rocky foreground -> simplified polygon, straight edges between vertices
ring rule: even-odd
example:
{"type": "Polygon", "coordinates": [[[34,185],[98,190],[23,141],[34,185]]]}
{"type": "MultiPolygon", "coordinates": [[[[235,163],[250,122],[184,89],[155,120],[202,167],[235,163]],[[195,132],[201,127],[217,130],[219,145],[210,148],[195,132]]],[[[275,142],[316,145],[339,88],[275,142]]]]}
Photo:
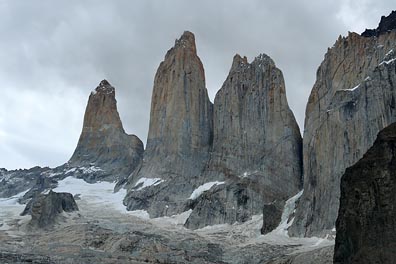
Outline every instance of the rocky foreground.
{"type": "MultiPolygon", "coordinates": [[[[314,238],[301,239],[288,237],[284,228],[288,226],[287,217],[283,216],[285,221],[273,232],[266,235],[261,235],[262,215],[257,216],[243,224],[227,225],[218,225],[193,231],[182,227],[190,212],[174,216],[149,219],[147,213],[143,211],[127,212],[124,206],[120,204],[125,193],[113,193],[114,184],[104,183],[89,184],[79,179],[69,177],[59,183],[53,191],[60,192],[69,191],[75,196],[79,211],[73,212],[64,212],[61,217],[53,228],[43,229],[32,228],[29,224],[31,216],[19,216],[25,207],[17,202],[18,197],[0,200],[2,225],[0,229],[0,263],[271,263],[277,259],[278,263],[283,263],[282,256],[291,254],[290,258],[305,254],[306,251],[313,251],[331,260],[334,240],[314,238]]],[[[290,213],[292,208],[285,210],[286,214],[290,213]]]]}

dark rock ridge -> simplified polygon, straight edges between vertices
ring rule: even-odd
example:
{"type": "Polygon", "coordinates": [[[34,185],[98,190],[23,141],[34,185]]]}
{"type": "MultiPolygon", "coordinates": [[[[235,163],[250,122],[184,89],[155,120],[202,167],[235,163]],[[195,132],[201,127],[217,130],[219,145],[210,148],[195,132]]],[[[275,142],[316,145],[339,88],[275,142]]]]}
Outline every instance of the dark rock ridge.
{"type": "Polygon", "coordinates": [[[84,117],[83,129],[74,153],[68,163],[72,167],[83,167],[96,166],[105,171],[102,175],[98,175],[97,179],[104,180],[118,180],[127,177],[137,166],[141,162],[144,150],[142,141],[136,136],[126,134],[123,128],[117,109],[115,95],[115,88],[110,85],[108,81],[103,80],[94,91],[90,94],[84,117]]]}
{"type": "Polygon", "coordinates": [[[388,16],[382,16],[378,27],[375,29],[366,29],[361,35],[365,37],[370,37],[377,36],[377,37],[381,34],[387,33],[388,32],[392,30],[396,30],[396,11],[392,11],[388,16]]]}
{"type": "Polygon", "coordinates": [[[63,212],[69,212],[78,211],[78,207],[71,193],[58,193],[51,191],[47,194],[42,194],[37,196],[28,203],[22,215],[31,214],[32,218],[30,222],[30,226],[41,228],[49,228],[53,226],[56,222],[59,215],[63,212]]]}
{"type": "Polygon", "coordinates": [[[186,31],[175,43],[174,47],[169,50],[160,65],[155,76],[152,98],[149,129],[147,143],[143,163],[139,171],[129,178],[129,190],[125,202],[129,210],[144,209],[148,211],[152,217],[163,215],[172,215],[186,210],[185,204],[196,185],[202,184],[200,177],[207,163],[210,148],[212,141],[213,126],[212,116],[213,106],[209,100],[205,84],[204,68],[201,61],[197,55],[194,34],[186,31]],[[143,188],[133,188],[138,179],[158,179],[158,184],[143,188]]]}
{"type": "Polygon", "coordinates": [[[355,263],[377,263],[388,264],[395,263],[396,255],[396,194],[396,123],[393,123],[380,132],[374,144],[360,160],[355,164],[347,169],[341,180],[341,193],[339,213],[336,227],[337,231],[334,258],[334,263],[340,264],[355,263]]]}
{"type": "Polygon", "coordinates": [[[396,30],[389,33],[382,34],[377,37],[364,37],[352,32],[346,37],[340,37],[326,55],[317,72],[317,79],[310,95],[306,110],[305,125],[303,141],[304,176],[304,192],[297,209],[295,221],[289,231],[289,235],[300,236],[320,236],[330,232],[334,227],[338,212],[340,192],[339,187],[341,178],[346,168],[356,163],[373,143],[378,132],[388,125],[396,121],[396,91],[395,87],[396,81],[396,30]]]}
{"type": "Polygon", "coordinates": [[[287,101],[283,75],[269,56],[262,54],[254,59],[252,63],[248,63],[246,58],[235,54],[229,74],[222,87],[216,95],[214,103],[214,136],[211,157],[203,177],[209,180],[225,181],[224,185],[218,186],[208,191],[206,195],[199,198],[194,204],[194,209],[186,224],[189,228],[198,228],[208,225],[223,223],[243,222],[249,219],[252,215],[261,213],[263,204],[272,202],[276,200],[283,201],[297,193],[301,186],[302,172],[302,141],[299,129],[292,112],[289,108],[287,101]]]}
{"type": "Polygon", "coordinates": [[[51,169],[47,167],[43,168],[37,166],[30,169],[8,170],[0,168],[0,198],[4,198],[13,196],[26,190],[31,188],[36,185],[37,179],[43,174],[47,172],[51,171],[51,169]]]}

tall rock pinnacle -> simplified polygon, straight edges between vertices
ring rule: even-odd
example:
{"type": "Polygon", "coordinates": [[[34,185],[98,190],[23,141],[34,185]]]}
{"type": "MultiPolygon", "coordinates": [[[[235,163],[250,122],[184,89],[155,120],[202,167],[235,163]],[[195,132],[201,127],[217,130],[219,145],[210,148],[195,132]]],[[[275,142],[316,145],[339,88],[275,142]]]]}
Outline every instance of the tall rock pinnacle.
{"type": "Polygon", "coordinates": [[[236,54],[234,58],[229,74],[222,87],[216,95],[214,105],[214,137],[211,158],[204,176],[209,180],[226,181],[226,183],[212,189],[198,200],[195,207],[186,224],[190,228],[200,228],[207,225],[226,223],[242,222],[248,220],[251,216],[262,212],[263,204],[275,201],[283,201],[297,193],[301,186],[302,170],[302,141],[299,129],[293,114],[289,108],[286,97],[285,86],[282,73],[269,56],[262,54],[256,57],[252,63],[248,63],[247,59],[236,54]]]}
{"type": "Polygon", "coordinates": [[[167,155],[180,156],[191,158],[198,152],[207,152],[211,142],[212,128],[212,105],[209,101],[205,84],[205,79],[203,65],[196,53],[195,38],[191,32],[184,32],[180,39],[176,40],[174,47],[167,52],[165,59],[160,65],[155,76],[152,98],[150,121],[146,153],[146,157],[167,155]]]}
{"type": "Polygon", "coordinates": [[[115,95],[115,88],[110,85],[108,81],[102,80],[98,86],[90,95],[84,117],[83,128],[76,148],[71,158],[68,162],[70,166],[95,166],[107,172],[105,179],[113,180],[128,176],[141,161],[143,154],[143,145],[139,138],[134,135],[127,135],[124,130],[117,110],[115,95]]]}
{"type": "Polygon", "coordinates": [[[147,209],[151,216],[180,213],[186,208],[180,205],[184,203],[193,190],[193,182],[199,178],[207,162],[212,139],[212,116],[213,106],[209,100],[205,84],[204,68],[196,52],[195,37],[191,32],[184,32],[182,36],[176,41],[174,47],[169,50],[160,65],[155,76],[152,98],[149,129],[147,144],[144,156],[144,162],[139,172],[130,179],[130,183],[134,184],[140,178],[161,179],[162,183],[158,187],[162,191],[156,190],[155,196],[149,187],[139,191],[133,189],[128,192],[125,202],[130,210],[139,209],[147,209]]]}
{"type": "Polygon", "coordinates": [[[306,110],[305,125],[303,140],[304,178],[304,192],[298,206],[295,219],[289,231],[290,235],[307,236],[317,236],[324,235],[334,228],[339,206],[340,190],[340,180],[346,168],[358,161],[373,143],[378,132],[388,125],[396,121],[396,29],[372,36],[362,36],[352,32],[346,37],[340,37],[326,55],[317,72],[317,79],[311,92],[306,110]]]}

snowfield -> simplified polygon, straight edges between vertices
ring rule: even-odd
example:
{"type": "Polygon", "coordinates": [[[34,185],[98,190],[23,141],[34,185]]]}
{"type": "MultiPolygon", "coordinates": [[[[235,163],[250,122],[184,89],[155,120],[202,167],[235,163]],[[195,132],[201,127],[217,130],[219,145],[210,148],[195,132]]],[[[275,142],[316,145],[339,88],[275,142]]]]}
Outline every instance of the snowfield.
{"type": "Polygon", "coordinates": [[[190,196],[189,199],[194,200],[198,198],[203,192],[210,190],[213,186],[218,185],[224,184],[226,182],[222,182],[216,181],[214,182],[209,182],[204,184],[200,186],[196,189],[193,192],[190,196]]]}
{"type": "MultiPolygon", "coordinates": [[[[116,183],[102,182],[90,184],[81,179],[68,177],[58,183],[58,188],[52,190],[56,192],[67,192],[80,197],[76,201],[79,207],[80,211],[70,215],[64,214],[68,221],[78,221],[72,218],[85,219],[101,222],[103,226],[122,232],[128,232],[130,229],[129,225],[150,229],[154,227],[165,232],[177,232],[183,234],[194,234],[221,244],[233,245],[236,250],[253,245],[264,247],[269,244],[274,245],[294,246],[294,253],[309,251],[327,246],[334,245],[334,239],[319,238],[315,237],[309,238],[288,237],[287,230],[294,220],[287,223],[289,216],[295,209],[295,202],[302,195],[302,191],[286,201],[280,224],[275,230],[265,235],[261,235],[260,231],[263,221],[263,215],[254,215],[250,221],[242,223],[214,225],[195,230],[186,229],[184,225],[191,213],[192,209],[176,215],[150,219],[149,215],[145,210],[127,211],[123,204],[123,200],[126,194],[126,190],[122,189],[116,193],[113,192],[116,183]]],[[[0,199],[0,233],[5,232],[10,236],[24,236],[24,229],[20,227],[26,226],[31,216],[18,216],[26,206],[18,203],[18,199],[24,195],[26,191],[13,197],[5,199],[0,199]]],[[[217,181],[206,183],[200,186],[191,194],[190,199],[196,199],[204,192],[216,185],[225,184],[217,181]]],[[[162,179],[141,179],[142,188],[161,183],[162,179]]]]}
{"type": "Polygon", "coordinates": [[[134,187],[136,187],[141,186],[137,189],[136,190],[138,191],[150,186],[155,186],[165,181],[160,178],[146,178],[142,177],[144,178],[140,178],[136,183],[134,187]]]}

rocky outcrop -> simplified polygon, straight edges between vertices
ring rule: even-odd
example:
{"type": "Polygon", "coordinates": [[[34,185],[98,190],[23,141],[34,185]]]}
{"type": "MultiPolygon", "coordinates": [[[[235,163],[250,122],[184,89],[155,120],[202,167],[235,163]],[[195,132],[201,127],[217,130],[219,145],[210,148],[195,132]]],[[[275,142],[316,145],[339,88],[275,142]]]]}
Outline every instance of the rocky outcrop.
{"type": "Polygon", "coordinates": [[[396,81],[396,31],[392,31],[381,34],[377,37],[364,37],[352,32],[346,37],[340,37],[326,55],[317,72],[317,79],[310,95],[306,110],[306,114],[303,145],[304,171],[304,192],[299,205],[293,225],[289,230],[289,234],[300,236],[324,235],[334,228],[338,210],[340,193],[339,189],[341,177],[346,168],[356,163],[373,143],[378,132],[388,125],[396,121],[396,91],[395,87],[396,81]]]}
{"type": "Polygon", "coordinates": [[[201,174],[206,166],[212,141],[212,116],[213,106],[209,100],[205,84],[204,70],[201,61],[197,55],[194,35],[190,32],[184,32],[180,39],[176,40],[174,47],[169,50],[160,65],[155,76],[152,98],[149,130],[146,149],[144,155],[144,160],[140,170],[129,179],[129,191],[125,201],[129,210],[144,209],[148,210],[151,216],[169,215],[181,212],[186,209],[185,204],[194,189],[195,182],[199,182],[201,174]],[[145,188],[135,187],[138,180],[149,182],[156,181],[153,179],[160,179],[159,184],[151,185],[145,188]]]}
{"type": "Polygon", "coordinates": [[[201,197],[193,203],[194,210],[186,224],[190,228],[198,228],[212,224],[242,222],[248,220],[252,215],[261,213],[263,204],[272,202],[276,200],[283,201],[297,193],[301,186],[302,170],[302,141],[298,126],[287,102],[284,82],[282,73],[269,56],[262,54],[249,63],[246,58],[235,55],[229,74],[222,87],[217,94],[214,103],[214,135],[212,152],[210,161],[203,177],[208,180],[225,181],[225,185],[210,189],[206,195],[201,197]]]}
{"type": "Polygon", "coordinates": [[[375,29],[366,29],[361,35],[365,37],[370,37],[377,36],[377,37],[382,34],[386,33],[393,30],[396,30],[396,11],[392,11],[388,16],[382,16],[378,27],[375,29]]]}
{"type": "Polygon", "coordinates": [[[275,259],[268,262],[265,262],[265,264],[333,264],[332,255],[333,257],[333,246],[326,246],[328,247],[324,247],[316,249],[306,252],[290,254],[288,255],[276,258],[275,259]]]}
{"type": "Polygon", "coordinates": [[[283,211],[283,204],[278,203],[276,202],[272,202],[274,203],[264,204],[263,209],[263,225],[261,229],[261,234],[266,234],[272,231],[280,225],[281,219],[283,211]]]}
{"type": "Polygon", "coordinates": [[[396,195],[396,123],[393,123],[380,132],[374,144],[360,160],[355,164],[347,169],[342,177],[341,184],[341,192],[340,205],[336,228],[337,232],[334,256],[334,263],[340,264],[353,263],[394,263],[396,256],[396,195]]]}
{"type": "Polygon", "coordinates": [[[40,175],[44,174],[52,170],[47,167],[43,168],[38,166],[30,169],[8,170],[4,169],[0,169],[0,198],[4,198],[13,196],[29,189],[35,186],[40,175]]]}
{"type": "Polygon", "coordinates": [[[108,180],[112,181],[122,179],[126,177],[138,166],[142,159],[144,149],[143,144],[139,138],[134,135],[129,135],[125,133],[117,110],[115,95],[115,88],[110,85],[106,80],[102,80],[98,86],[90,95],[84,117],[83,129],[74,153],[68,163],[72,167],[86,167],[95,166],[103,171],[97,174],[94,179],[87,179],[91,181],[96,180],[108,180]]]}
{"type": "Polygon", "coordinates": [[[30,226],[41,228],[50,228],[55,224],[58,217],[62,212],[67,212],[78,211],[78,207],[71,193],[58,193],[51,191],[47,194],[39,195],[30,201],[27,205],[22,215],[31,214],[32,218],[30,222],[30,226]]]}

